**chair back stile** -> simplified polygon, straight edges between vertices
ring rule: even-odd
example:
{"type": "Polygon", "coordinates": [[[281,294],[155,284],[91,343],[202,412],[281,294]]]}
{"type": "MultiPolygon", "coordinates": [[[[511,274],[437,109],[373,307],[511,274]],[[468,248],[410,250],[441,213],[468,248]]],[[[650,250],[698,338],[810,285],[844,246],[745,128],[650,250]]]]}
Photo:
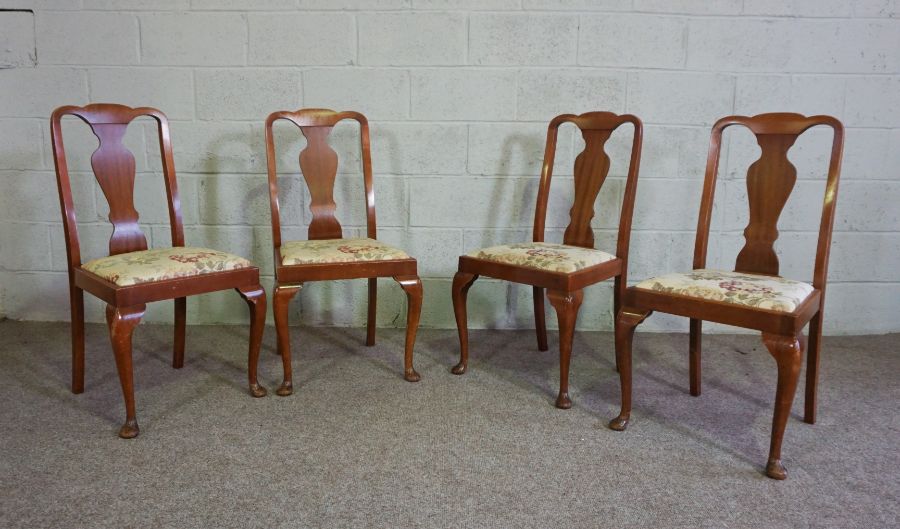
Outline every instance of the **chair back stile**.
{"type": "MultiPolygon", "coordinates": [[[[628,251],[642,144],[642,122],[634,114],[619,115],[609,112],[590,112],[581,115],[567,114],[558,116],[551,121],[548,127],[546,145],[537,200],[533,237],[534,242],[544,242],[546,216],[557,143],[559,127],[565,123],[572,123],[578,127],[585,141],[585,148],[576,158],[574,164],[574,200],[570,213],[570,221],[564,233],[563,244],[594,249],[594,237],[591,221],[595,215],[594,204],[609,171],[610,159],[605,150],[605,146],[612,133],[621,125],[631,123],[634,127],[631,153],[618,230],[616,253],[619,258],[627,262],[628,251]]],[[[623,277],[627,267],[623,263],[623,277]]]]}
{"type": "Polygon", "coordinates": [[[753,116],[730,116],[720,119],[714,126],[712,131],[696,237],[693,268],[698,269],[706,267],[707,251],[723,131],[733,125],[744,125],[754,134],[761,149],[760,157],[748,167],[746,179],[749,207],[749,221],[744,231],[745,244],[736,257],[735,271],[775,276],[779,276],[779,262],[774,246],[779,234],[777,227],[779,218],[796,182],[797,171],[787,155],[797,138],[813,126],[823,125],[831,127],[834,132],[822,211],[814,270],[813,287],[824,291],[833,225],[835,200],[837,192],[843,144],[843,127],[839,121],[829,116],[805,116],[789,113],[772,113],[753,116]]]}
{"type": "Polygon", "coordinates": [[[51,139],[60,200],[70,273],[72,269],[81,265],[81,259],[75,210],[61,125],[62,118],[69,115],[77,117],[88,124],[100,143],[91,157],[91,166],[95,177],[109,205],[109,220],[114,227],[109,243],[109,256],[147,249],[147,240],[138,223],[139,215],[134,205],[134,189],[136,172],[134,155],[122,142],[128,126],[136,117],[151,116],[157,123],[159,143],[162,160],[172,241],[172,246],[184,246],[182,217],[173,160],[168,120],[161,111],[148,107],[133,108],[116,104],[92,104],[84,107],[68,106],[58,108],[51,116],[51,139]]]}
{"type": "Polygon", "coordinates": [[[336,124],[346,119],[358,121],[360,128],[360,142],[366,202],[367,236],[376,240],[376,224],[369,130],[367,119],[360,113],[351,111],[339,112],[327,109],[303,109],[296,111],[281,111],[270,114],[266,120],[265,129],[267,165],[274,248],[278,251],[281,246],[280,205],[278,193],[276,150],[274,142],[273,127],[274,122],[283,119],[296,125],[307,140],[307,144],[299,156],[299,166],[310,194],[310,209],[313,215],[308,230],[308,240],[329,239],[339,239],[343,237],[342,228],[335,215],[334,189],[338,166],[338,156],[328,143],[328,138],[336,124]]]}

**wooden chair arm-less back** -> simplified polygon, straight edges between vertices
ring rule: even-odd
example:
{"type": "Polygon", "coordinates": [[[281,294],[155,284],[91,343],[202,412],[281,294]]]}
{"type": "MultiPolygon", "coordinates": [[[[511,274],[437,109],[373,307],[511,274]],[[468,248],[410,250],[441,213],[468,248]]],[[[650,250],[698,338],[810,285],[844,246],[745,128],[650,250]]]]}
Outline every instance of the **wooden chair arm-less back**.
{"type": "Polygon", "coordinates": [[[279,249],[282,243],[278,189],[276,152],[272,125],[279,120],[285,120],[297,125],[307,140],[307,146],[301,153],[299,159],[300,168],[309,190],[311,201],[310,207],[313,217],[308,230],[309,240],[342,238],[342,228],[335,215],[336,206],[333,195],[338,163],[337,154],[326,141],[335,125],[347,118],[358,122],[360,129],[360,142],[366,206],[367,234],[369,238],[376,239],[376,220],[368,120],[360,112],[348,111],[338,112],[327,109],[302,109],[297,111],[281,111],[270,114],[265,121],[265,134],[270,203],[274,246],[279,249]]]}
{"type": "Polygon", "coordinates": [[[156,121],[166,190],[172,242],[173,246],[184,246],[183,224],[173,159],[168,120],[160,110],[148,107],[133,108],[116,104],[92,104],[83,107],[66,106],[56,109],[51,116],[51,139],[60,200],[70,273],[73,268],[81,265],[81,255],[75,211],[62,132],[61,121],[64,116],[75,116],[87,123],[101,144],[91,157],[91,164],[96,178],[109,204],[109,219],[113,226],[113,232],[109,244],[109,255],[147,249],[147,241],[138,224],[139,215],[134,206],[135,157],[122,143],[128,125],[135,119],[147,115],[156,121]]]}

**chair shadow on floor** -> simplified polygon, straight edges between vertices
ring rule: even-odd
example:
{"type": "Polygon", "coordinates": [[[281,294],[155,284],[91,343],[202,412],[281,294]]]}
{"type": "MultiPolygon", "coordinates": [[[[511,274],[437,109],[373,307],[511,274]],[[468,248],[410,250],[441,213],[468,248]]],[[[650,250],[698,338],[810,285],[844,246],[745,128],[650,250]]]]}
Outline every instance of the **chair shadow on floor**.
{"type": "MultiPolygon", "coordinates": [[[[559,375],[559,353],[551,348],[547,351],[539,351],[533,344],[535,330],[470,330],[470,360],[473,373],[483,371],[528,393],[538,392],[553,403],[557,396],[555,385],[559,375]]],[[[591,337],[576,333],[574,338],[572,380],[578,394],[586,396],[589,381],[599,376],[603,377],[601,387],[609,386],[609,394],[603,396],[611,399],[618,394],[612,340],[605,340],[602,344],[594,343],[591,337]]],[[[453,364],[453,355],[458,354],[459,343],[455,332],[439,340],[430,341],[426,349],[447,352],[439,356],[438,361],[453,364]]],[[[552,345],[558,342],[559,331],[548,331],[548,342],[552,345]]],[[[596,388],[590,388],[590,393],[594,393],[596,388]]],[[[587,408],[592,415],[597,412],[587,408]]]]}
{"type": "MultiPolygon", "coordinates": [[[[701,396],[691,397],[688,390],[687,348],[688,341],[685,335],[684,346],[684,358],[664,359],[639,345],[640,339],[635,343],[636,375],[635,380],[644,380],[672,391],[673,395],[638,389],[635,409],[646,417],[654,419],[666,428],[675,431],[704,445],[729,455],[748,464],[757,470],[761,477],[765,477],[765,467],[758,465],[759,459],[766,455],[769,447],[768,430],[755,431],[747,426],[758,423],[762,418],[765,429],[769,427],[768,417],[771,412],[771,402],[764,396],[752,394],[737,388],[734,384],[720,379],[710,372],[705,373],[704,383],[706,399],[701,396]],[[647,406],[647,399],[640,398],[641,394],[654,396],[657,403],[647,406]],[[665,402],[673,403],[666,409],[665,402]],[[716,393],[716,397],[711,397],[710,393],[716,393]]],[[[774,393],[775,388],[755,364],[743,366],[752,377],[751,383],[770,393],[774,393]]],[[[707,358],[711,358],[716,347],[733,347],[733,343],[724,342],[718,344],[709,339],[706,346],[707,358]]],[[[802,414],[791,413],[796,420],[802,421],[802,414]]],[[[775,368],[763,365],[762,369],[775,368]]]]}
{"type": "MultiPolygon", "coordinates": [[[[636,411],[665,428],[755,467],[766,448],[766,436],[745,427],[770,413],[766,397],[746,392],[708,372],[706,379],[707,396],[714,392],[729,399],[692,399],[687,392],[687,363],[681,358],[653,351],[658,344],[636,342],[636,382],[644,388],[637,393],[636,411]]],[[[120,390],[105,325],[89,324],[86,329],[88,368],[87,391],[81,395],[70,394],[67,385],[69,375],[68,326],[53,326],[38,338],[21,341],[17,348],[22,352],[12,358],[5,372],[27,391],[60,404],[60,410],[77,410],[117,425],[120,390]]],[[[198,399],[196,384],[185,385],[185,379],[214,379],[201,393],[207,395],[227,387],[243,393],[244,345],[248,330],[239,326],[220,326],[220,342],[192,342],[188,327],[185,371],[171,368],[171,325],[142,325],[135,337],[135,369],[138,387],[185,396],[147,409],[148,419],[157,420],[164,415],[177,413],[198,399]]],[[[399,330],[380,328],[378,345],[364,348],[365,329],[350,328],[292,327],[292,338],[296,344],[300,388],[328,374],[341,359],[361,360],[401,381],[396,365],[402,361],[403,333],[399,330]],[[316,359],[313,363],[303,353],[305,339],[315,343],[316,359]]],[[[496,378],[525,392],[553,402],[559,355],[532,347],[533,330],[488,331],[474,330],[472,374],[496,378]]],[[[618,402],[619,394],[612,354],[612,334],[577,333],[575,339],[573,381],[577,390],[576,407],[604,423],[618,402]]],[[[453,362],[458,344],[455,332],[448,331],[422,337],[420,361],[424,360],[423,370],[442,377],[445,365],[453,362]]],[[[764,392],[769,390],[759,364],[745,366],[753,377],[749,384],[760,382],[764,392]]],[[[263,358],[274,358],[274,331],[270,327],[263,346],[271,350],[263,358]]],[[[710,340],[707,350],[722,346],[710,340]]],[[[557,339],[557,332],[549,332],[550,343],[557,339]]],[[[606,432],[605,427],[591,430],[606,432]]]]}
{"type": "Polygon", "coordinates": [[[340,328],[302,325],[289,327],[293,353],[292,357],[296,374],[300,377],[294,388],[301,388],[308,383],[320,378],[345,357],[363,361],[394,378],[403,381],[403,373],[396,368],[403,363],[404,335],[403,329],[379,328],[375,345],[370,347],[365,346],[366,328],[340,328]],[[313,363],[309,362],[310,349],[316,350],[317,358],[329,358],[328,363],[323,365],[321,359],[313,363]],[[329,348],[323,351],[324,345],[329,348]]]}
{"type": "MultiPolygon", "coordinates": [[[[770,413],[770,404],[762,397],[739,390],[711,374],[707,374],[707,393],[722,392],[734,398],[725,414],[722,399],[690,400],[687,384],[687,363],[648,357],[660,355],[642,347],[636,343],[636,381],[643,381],[644,389],[637,393],[636,410],[662,427],[756,468],[762,478],[765,469],[756,466],[760,455],[764,455],[768,447],[767,437],[746,427],[770,413]],[[675,403],[668,408],[647,404],[651,401],[669,401],[675,403]]],[[[525,392],[538,393],[551,404],[556,395],[554,386],[558,372],[558,354],[538,351],[532,344],[534,330],[484,331],[470,330],[472,374],[481,373],[494,377],[525,392]],[[516,338],[510,338],[509,333],[516,333],[516,338]]],[[[580,408],[599,421],[594,430],[620,435],[606,429],[605,423],[615,412],[620,396],[614,360],[612,333],[605,333],[599,341],[596,333],[576,333],[573,349],[572,381],[576,391],[575,407],[580,408]]],[[[437,362],[452,363],[458,344],[456,335],[449,334],[428,341],[424,351],[443,351],[435,355],[437,362]]],[[[550,345],[558,338],[558,331],[548,331],[550,345]]],[[[765,384],[763,374],[752,371],[753,376],[765,384]]],[[[687,339],[685,335],[685,358],[687,354],[687,339]]]]}
{"type": "MultiPolygon", "coordinates": [[[[234,349],[214,347],[207,343],[191,341],[191,326],[187,330],[187,343],[184,369],[172,369],[172,325],[144,324],[136,330],[134,340],[134,365],[136,384],[146,395],[153,390],[160,390],[169,395],[191,388],[182,398],[166,403],[165,408],[151,407],[146,412],[147,419],[154,420],[187,407],[198,398],[210,394],[223,385],[242,393],[246,391],[244,381],[246,374],[246,352],[244,346],[249,330],[238,326],[222,326],[223,343],[235,343],[234,349]],[[185,379],[215,379],[216,385],[204,385],[205,389],[198,389],[196,383],[184,387],[185,379]]],[[[24,389],[46,398],[51,398],[64,408],[82,411],[114,424],[119,420],[117,413],[121,392],[106,326],[102,324],[86,324],[86,391],[79,395],[72,394],[68,387],[71,366],[68,354],[69,340],[69,326],[54,326],[45,339],[23,342],[17,345],[22,354],[19,362],[14,362],[9,370],[24,389]]]]}

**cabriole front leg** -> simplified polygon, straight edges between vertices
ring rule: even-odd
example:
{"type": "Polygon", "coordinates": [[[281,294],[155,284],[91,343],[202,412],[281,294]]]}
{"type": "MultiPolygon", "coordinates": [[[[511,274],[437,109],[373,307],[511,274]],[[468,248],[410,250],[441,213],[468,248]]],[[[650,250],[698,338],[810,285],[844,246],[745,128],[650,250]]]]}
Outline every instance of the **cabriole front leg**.
{"type": "Polygon", "coordinates": [[[126,419],[118,434],[121,438],[128,439],[136,437],[139,433],[139,427],[136,419],[132,359],[132,336],[134,328],[138,325],[145,311],[145,305],[141,304],[130,307],[114,307],[107,304],[106,315],[114,356],[125,402],[126,414],[126,419]]]}
{"type": "Polygon", "coordinates": [[[452,374],[461,375],[467,371],[468,353],[468,342],[467,311],[466,304],[468,291],[474,282],[478,279],[478,275],[465,272],[457,272],[454,277],[452,285],[452,299],[455,317],[457,325],[460,345],[460,361],[451,370],[452,374]]]}
{"type": "Polygon", "coordinates": [[[787,474],[781,460],[781,450],[784,433],[794,397],[798,381],[802,355],[801,336],[785,336],[763,333],[762,337],[763,341],[770,353],[775,359],[778,370],[778,376],[769,455],[766,467],[766,475],[774,479],[782,480],[786,478],[787,474]]]}
{"type": "Polygon", "coordinates": [[[250,310],[251,321],[248,360],[248,378],[250,395],[257,398],[264,397],[268,391],[258,383],[257,374],[259,357],[263,332],[265,327],[266,299],[265,289],[260,285],[249,287],[243,287],[236,289],[241,296],[247,303],[250,310]]]}
{"type": "Polygon", "coordinates": [[[288,396],[292,394],[292,374],[289,325],[288,316],[289,302],[301,290],[302,284],[288,285],[275,285],[273,307],[277,338],[277,349],[282,359],[283,367],[283,381],[280,387],[275,391],[278,396],[288,396]]]}
{"type": "Polygon", "coordinates": [[[423,295],[423,290],[422,283],[419,277],[415,276],[408,276],[394,278],[406,293],[408,298],[407,321],[404,361],[404,379],[410,382],[416,382],[422,377],[414,370],[413,363],[414,345],[420,318],[423,295]]]}
{"type": "Polygon", "coordinates": [[[635,328],[651,313],[623,307],[616,316],[615,333],[615,345],[617,362],[620,379],[621,393],[621,407],[620,414],[609,422],[609,428],[616,431],[624,431],[629,422],[632,405],[632,345],[635,328]]]}
{"type": "Polygon", "coordinates": [[[558,409],[571,409],[572,403],[568,393],[569,371],[577,314],[583,299],[583,291],[568,292],[553,290],[548,290],[547,296],[551,304],[556,310],[558,319],[560,356],[560,379],[559,392],[555,404],[558,409]]]}

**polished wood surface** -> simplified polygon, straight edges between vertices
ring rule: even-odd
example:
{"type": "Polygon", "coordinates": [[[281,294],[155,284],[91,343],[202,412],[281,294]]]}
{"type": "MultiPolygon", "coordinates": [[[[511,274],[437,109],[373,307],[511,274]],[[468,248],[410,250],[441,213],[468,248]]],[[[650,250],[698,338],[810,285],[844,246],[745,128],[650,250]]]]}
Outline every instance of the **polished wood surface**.
{"type": "Polygon", "coordinates": [[[738,255],[734,271],[777,275],[779,270],[778,261],[774,246],[778,236],[777,224],[782,211],[794,187],[798,172],[786,155],[798,136],[789,134],[769,134],[758,136],[758,142],[762,152],[759,159],[750,166],[746,177],[750,212],[748,225],[744,232],[746,243],[738,255]]]}
{"type": "Polygon", "coordinates": [[[293,392],[288,310],[291,299],[298,294],[304,282],[349,279],[368,279],[368,299],[366,345],[374,345],[377,310],[377,277],[392,277],[406,293],[408,300],[408,312],[404,364],[404,379],[414,383],[421,378],[413,367],[413,351],[421,310],[423,291],[417,271],[417,264],[414,258],[376,261],[284,265],[281,254],[282,239],[278,190],[276,151],[272,125],[280,119],[296,124],[308,142],[299,157],[299,167],[309,190],[312,218],[308,230],[308,240],[337,239],[343,238],[343,230],[335,214],[334,189],[339,160],[337,154],[327,142],[335,124],[345,120],[354,120],[359,124],[368,238],[377,239],[374,191],[368,121],[363,114],[351,111],[339,112],[327,109],[302,109],[297,111],[281,111],[270,114],[265,122],[265,136],[275,269],[274,309],[279,351],[283,363],[284,379],[276,393],[281,396],[289,395],[293,392]]]}
{"type": "Polygon", "coordinates": [[[135,108],[114,104],[92,104],[84,107],[66,106],[56,109],[51,116],[51,135],[66,246],[72,323],[72,391],[80,394],[84,389],[84,291],[88,292],[107,303],[107,321],[126,406],[126,420],[119,433],[122,438],[134,438],[139,432],[135,411],[133,383],[131,337],[144,312],[146,303],[172,299],[175,304],[173,362],[175,368],[183,367],[185,346],[186,296],[234,288],[250,303],[252,313],[249,361],[250,391],[256,397],[266,393],[256,380],[256,367],[265,316],[265,294],[259,283],[259,272],[257,267],[138,284],[131,286],[119,286],[83,269],[74,204],[61,125],[62,117],[74,116],[85,122],[101,143],[91,157],[91,167],[109,205],[109,219],[113,226],[108,253],[113,255],[147,249],[147,240],[138,223],[139,215],[134,205],[135,157],[122,143],[127,127],[136,117],[149,116],[156,121],[167,199],[172,247],[184,246],[183,222],[174,166],[168,120],[160,110],[147,107],[135,108]]]}
{"type": "Polygon", "coordinates": [[[560,383],[558,396],[555,405],[561,409],[569,409],[573,405],[568,393],[569,371],[571,354],[574,336],[575,325],[578,312],[583,300],[583,290],[577,290],[572,292],[548,290],[547,297],[557,313],[559,333],[560,361],[560,383]]]}
{"type": "Polygon", "coordinates": [[[309,226],[309,239],[338,239],[342,237],[342,231],[341,226],[335,216],[336,205],[333,194],[338,165],[338,155],[326,142],[332,127],[318,127],[301,127],[301,131],[307,139],[307,146],[301,153],[299,159],[300,167],[310,193],[310,210],[313,216],[309,226]]]}
{"type": "Polygon", "coordinates": [[[594,244],[594,237],[591,221],[595,214],[594,209],[594,204],[601,188],[608,174],[610,166],[610,159],[604,148],[613,130],[608,129],[584,129],[582,133],[585,143],[585,149],[576,157],[573,176],[575,189],[574,194],[574,203],[570,211],[570,222],[564,233],[564,244],[593,248],[594,244]]]}
{"type": "Polygon", "coordinates": [[[623,124],[633,125],[633,138],[625,188],[620,216],[615,259],[571,273],[562,273],[462,256],[452,284],[452,296],[460,343],[460,361],[450,371],[459,375],[467,372],[469,352],[466,306],[467,293],[477,278],[483,276],[531,285],[533,289],[538,350],[548,349],[544,309],[544,292],[556,311],[560,330],[560,386],[555,406],[564,409],[570,408],[572,403],[568,390],[570,360],[575,326],[585,287],[614,277],[614,310],[617,311],[626,283],[628,252],[642,141],[642,122],[634,115],[618,115],[608,112],[590,112],[580,115],[566,114],[555,117],[549,124],[535,214],[533,242],[544,242],[546,217],[559,128],[563,124],[570,123],[578,127],[585,141],[585,148],[574,160],[574,202],[569,212],[570,221],[564,233],[563,244],[594,249],[594,238],[591,221],[595,214],[594,205],[609,171],[611,160],[604,148],[612,133],[623,124]]]}
{"type": "Polygon", "coordinates": [[[790,113],[773,113],[754,116],[730,116],[717,121],[712,130],[696,237],[693,269],[705,269],[723,130],[734,125],[746,126],[755,135],[761,150],[760,158],[748,167],[747,184],[750,216],[744,234],[746,243],[737,256],[734,271],[778,276],[779,263],[774,247],[778,234],[778,220],[795,184],[797,173],[787,154],[797,137],[813,126],[827,126],[833,130],[833,134],[812,283],[813,291],[793,312],[783,312],[630,287],[623,295],[622,307],[616,319],[616,344],[622,390],[622,408],[619,416],[610,422],[611,429],[622,430],[628,425],[631,408],[631,344],[635,327],[654,310],[690,318],[690,394],[696,396],[701,394],[701,339],[702,321],[706,320],[761,331],[764,343],[776,361],[778,372],[770,452],[765,473],[774,479],[785,479],[786,472],[781,461],[781,444],[797,382],[803,349],[807,350],[806,398],[804,420],[811,424],[815,422],[817,381],[828,264],[844,137],[842,123],[830,116],[806,116],[790,113]],[[803,330],[809,324],[809,341],[804,337],[803,330]]]}

